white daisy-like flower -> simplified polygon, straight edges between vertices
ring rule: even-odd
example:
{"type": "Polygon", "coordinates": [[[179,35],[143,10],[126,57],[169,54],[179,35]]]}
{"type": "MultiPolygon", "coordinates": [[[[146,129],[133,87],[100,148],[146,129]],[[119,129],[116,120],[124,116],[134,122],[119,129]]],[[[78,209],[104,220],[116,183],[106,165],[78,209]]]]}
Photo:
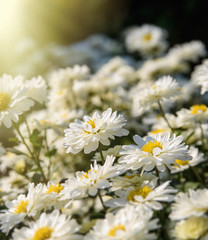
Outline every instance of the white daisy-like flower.
{"type": "Polygon", "coordinates": [[[106,218],[102,220],[98,220],[92,230],[86,235],[85,240],[124,240],[122,239],[129,240],[149,240],[156,239],[156,234],[151,232],[159,227],[157,223],[159,219],[152,220],[153,212],[142,208],[138,208],[135,212],[135,207],[128,205],[116,213],[115,215],[111,213],[106,214],[106,218]]]}
{"type": "Polygon", "coordinates": [[[122,207],[126,205],[128,203],[135,206],[143,206],[149,209],[157,210],[161,210],[163,207],[160,201],[163,202],[170,202],[174,200],[174,195],[171,194],[178,192],[175,189],[168,187],[170,181],[168,181],[157,187],[156,188],[157,182],[157,178],[154,178],[151,182],[146,181],[141,184],[141,185],[134,187],[133,186],[128,188],[129,189],[115,191],[115,193],[118,198],[113,198],[104,203],[106,206],[111,207],[122,207]]]}
{"type": "Polygon", "coordinates": [[[162,172],[166,170],[166,166],[167,167],[172,170],[172,165],[176,163],[176,159],[184,160],[186,161],[192,159],[187,150],[188,146],[184,145],[182,136],[176,136],[174,133],[171,138],[169,131],[162,135],[158,133],[154,138],[148,136],[144,141],[139,135],[135,135],[133,138],[137,145],[127,145],[123,146],[123,150],[119,153],[123,156],[118,160],[120,164],[125,164],[127,169],[137,170],[142,167],[144,171],[152,171],[155,167],[162,172]]]}
{"type": "Polygon", "coordinates": [[[70,152],[74,154],[78,153],[84,149],[84,153],[89,153],[96,150],[100,143],[104,145],[110,145],[109,138],[114,139],[116,138],[113,136],[124,136],[128,135],[128,130],[122,128],[125,124],[126,121],[120,113],[117,117],[117,112],[112,113],[112,109],[109,108],[100,115],[97,111],[91,116],[93,117],[85,116],[83,118],[84,121],[77,120],[73,123],[69,123],[69,129],[65,130],[64,146],[67,148],[66,152],[68,153],[70,152]]]}
{"type": "Polygon", "coordinates": [[[133,97],[132,110],[132,114],[136,116],[138,116],[142,114],[152,108],[157,107],[158,107],[158,101],[168,101],[173,100],[176,96],[180,94],[180,88],[177,82],[170,76],[164,76],[158,80],[153,84],[149,87],[145,88],[141,88],[141,89],[137,91],[133,97]]]}
{"type": "Polygon", "coordinates": [[[27,239],[40,240],[58,240],[56,239],[63,240],[69,240],[67,239],[77,240],[82,239],[82,236],[75,233],[80,229],[80,228],[76,221],[73,219],[70,220],[70,218],[63,214],[60,214],[58,210],[54,210],[51,214],[42,213],[40,217],[37,221],[29,223],[29,227],[24,227],[20,229],[15,229],[15,230],[12,236],[14,240],[23,240],[27,239]]]}
{"type": "Polygon", "coordinates": [[[107,156],[106,160],[103,166],[99,165],[98,165],[96,161],[94,161],[94,165],[91,165],[90,171],[86,172],[76,172],[76,176],[75,178],[71,178],[69,179],[63,184],[64,188],[61,193],[62,193],[63,197],[61,199],[66,200],[64,199],[69,199],[72,197],[80,196],[81,197],[86,196],[87,191],[89,195],[94,196],[97,194],[99,188],[100,189],[110,188],[110,183],[108,179],[111,178],[115,177],[123,173],[124,169],[122,165],[117,165],[113,166],[115,158],[112,156],[107,156]]]}
{"type": "Polygon", "coordinates": [[[186,61],[196,62],[200,57],[204,57],[206,54],[206,49],[204,44],[200,41],[193,41],[179,45],[174,46],[176,47],[171,48],[169,52],[168,51],[168,56],[177,59],[179,62],[186,61]]]}
{"type": "Polygon", "coordinates": [[[172,168],[171,173],[175,173],[183,171],[187,169],[191,166],[192,167],[198,165],[200,163],[205,161],[204,156],[204,154],[199,152],[198,148],[194,147],[195,146],[190,146],[189,152],[192,157],[192,160],[182,161],[180,159],[176,159],[176,163],[172,168]]]}
{"type": "Polygon", "coordinates": [[[20,76],[14,78],[14,80],[11,76],[4,74],[0,79],[0,127],[2,123],[9,129],[12,125],[12,121],[17,122],[19,118],[17,117],[20,115],[24,112],[29,110],[34,104],[34,101],[27,96],[28,92],[28,88],[24,86],[24,82],[22,77],[20,76]]]}
{"type": "Polygon", "coordinates": [[[0,214],[0,221],[2,225],[0,229],[6,234],[8,234],[11,229],[17,224],[23,221],[26,216],[31,217],[36,217],[40,212],[43,208],[43,198],[42,193],[43,185],[39,184],[35,187],[33,183],[30,183],[28,187],[28,192],[27,196],[20,194],[17,199],[18,200],[7,201],[5,204],[8,209],[9,210],[2,210],[3,213],[0,214]]]}
{"type": "Polygon", "coordinates": [[[168,45],[166,39],[167,35],[166,31],[158,27],[153,25],[146,24],[139,27],[133,27],[127,30],[125,35],[125,44],[129,52],[138,52],[142,54],[140,55],[147,56],[158,55],[164,52],[168,45]]]}
{"type": "Polygon", "coordinates": [[[208,210],[208,189],[199,189],[195,191],[190,189],[189,188],[189,192],[187,193],[180,192],[175,198],[175,203],[172,204],[172,211],[169,217],[170,217],[171,220],[180,220],[185,219],[191,216],[199,217],[204,215],[208,210]]]}
{"type": "Polygon", "coordinates": [[[197,66],[192,74],[192,78],[193,82],[201,87],[201,94],[203,94],[208,91],[208,59],[206,59],[206,60],[202,62],[204,63],[201,65],[197,66]]]}
{"type": "Polygon", "coordinates": [[[64,201],[60,199],[62,195],[61,193],[64,188],[63,184],[60,183],[48,182],[47,186],[44,186],[43,190],[44,198],[44,204],[46,209],[53,207],[57,209],[60,209],[65,206],[68,202],[68,200],[66,201],[64,201]]]}
{"type": "Polygon", "coordinates": [[[186,220],[183,220],[177,223],[172,233],[174,237],[178,240],[196,240],[201,239],[200,237],[204,236],[208,231],[208,218],[206,217],[191,217],[186,220]]]}
{"type": "Polygon", "coordinates": [[[186,109],[184,108],[180,110],[176,113],[178,117],[178,121],[181,127],[191,127],[196,126],[197,123],[203,123],[207,122],[208,116],[208,109],[206,105],[205,104],[202,104],[198,105],[194,105],[189,108],[191,109],[186,109]]]}

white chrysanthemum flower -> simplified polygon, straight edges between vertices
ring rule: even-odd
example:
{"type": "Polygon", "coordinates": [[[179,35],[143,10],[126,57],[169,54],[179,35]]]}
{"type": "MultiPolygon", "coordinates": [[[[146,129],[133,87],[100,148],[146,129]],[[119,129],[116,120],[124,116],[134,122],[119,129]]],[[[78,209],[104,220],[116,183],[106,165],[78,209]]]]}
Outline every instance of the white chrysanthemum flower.
{"type": "Polygon", "coordinates": [[[182,109],[177,112],[178,120],[179,123],[181,127],[190,127],[188,128],[195,126],[200,122],[201,123],[207,122],[208,116],[208,109],[206,105],[202,104],[198,105],[194,105],[189,108],[191,109],[182,109]]]}
{"type": "Polygon", "coordinates": [[[158,101],[169,101],[173,99],[179,94],[180,94],[180,88],[177,82],[172,77],[168,76],[164,76],[158,80],[151,86],[147,88],[142,88],[136,92],[134,97],[133,98],[132,112],[134,116],[138,116],[145,112],[154,107],[158,107],[158,101]]]}
{"type": "Polygon", "coordinates": [[[156,26],[152,25],[145,24],[140,27],[133,27],[127,30],[125,35],[125,44],[129,52],[138,52],[145,56],[159,55],[165,51],[168,45],[166,39],[167,35],[166,31],[156,26]]]}
{"type": "Polygon", "coordinates": [[[132,186],[138,186],[142,184],[143,182],[148,181],[148,182],[152,181],[155,177],[156,176],[151,173],[144,173],[141,177],[140,174],[136,171],[134,171],[130,173],[128,172],[123,176],[119,176],[111,179],[111,184],[112,186],[110,190],[113,191],[115,191],[119,189],[126,189],[132,186]]]}
{"type": "Polygon", "coordinates": [[[201,87],[201,94],[203,94],[208,91],[208,59],[206,59],[206,60],[202,62],[204,63],[201,65],[197,66],[192,74],[192,78],[193,82],[201,87]]]}
{"type": "Polygon", "coordinates": [[[191,166],[191,167],[194,166],[198,165],[200,163],[205,161],[204,156],[203,158],[204,154],[199,152],[198,148],[197,148],[193,146],[191,146],[189,150],[190,155],[192,156],[192,160],[182,161],[180,159],[176,159],[176,163],[172,168],[171,173],[175,173],[183,171],[187,169],[191,166]]]}
{"type": "Polygon", "coordinates": [[[171,133],[167,132],[162,135],[158,133],[154,138],[148,136],[144,141],[139,135],[135,135],[133,138],[137,145],[127,145],[123,146],[123,151],[120,152],[121,155],[123,155],[118,161],[123,164],[125,164],[127,169],[137,170],[142,167],[144,171],[152,171],[155,167],[161,172],[166,170],[166,166],[167,167],[172,170],[172,165],[176,163],[176,159],[185,160],[190,160],[193,158],[189,154],[186,146],[182,142],[184,137],[180,136],[176,136],[174,133],[171,138],[169,134],[171,133]]]}
{"type": "Polygon", "coordinates": [[[157,187],[156,188],[157,182],[157,178],[155,178],[150,182],[146,181],[141,184],[141,185],[134,187],[129,187],[128,189],[115,191],[117,192],[114,193],[119,197],[117,198],[113,198],[104,203],[106,206],[111,207],[122,207],[126,205],[128,203],[135,206],[143,206],[152,209],[157,210],[161,210],[163,207],[160,201],[163,202],[170,202],[174,200],[174,195],[170,194],[172,193],[176,193],[178,191],[174,189],[169,187],[168,186],[170,182],[171,181],[168,181],[157,187]]]}
{"type": "Polygon", "coordinates": [[[115,158],[112,156],[107,156],[106,160],[103,166],[97,164],[96,160],[88,172],[76,172],[76,176],[75,178],[71,178],[69,179],[63,184],[64,188],[61,193],[62,193],[63,197],[61,199],[66,200],[64,199],[69,199],[72,197],[81,196],[86,196],[87,191],[89,195],[94,196],[97,194],[99,188],[100,189],[110,188],[110,183],[108,179],[119,175],[123,173],[124,169],[122,165],[117,165],[113,166],[113,165],[115,158]]]}
{"type": "Polygon", "coordinates": [[[69,129],[65,130],[64,146],[67,148],[66,152],[68,153],[70,152],[74,154],[78,153],[84,149],[84,153],[89,153],[96,150],[100,143],[104,145],[110,145],[109,137],[110,138],[115,140],[114,136],[124,136],[128,135],[128,130],[122,128],[125,124],[126,121],[120,113],[117,117],[117,112],[112,113],[112,109],[110,107],[108,110],[104,111],[101,116],[97,111],[91,116],[93,117],[85,116],[83,118],[84,121],[77,120],[73,123],[69,123],[69,129]]]}
{"type": "Polygon", "coordinates": [[[5,213],[0,214],[0,221],[2,225],[1,229],[4,233],[8,234],[11,229],[17,224],[23,221],[26,216],[31,217],[36,217],[40,212],[43,208],[43,198],[42,193],[43,185],[39,184],[35,187],[33,183],[30,183],[28,187],[28,192],[27,196],[26,196],[22,194],[18,196],[17,200],[9,201],[7,201],[5,205],[9,209],[7,210],[1,210],[5,213]]]}
{"type": "Polygon", "coordinates": [[[57,209],[60,209],[65,206],[68,202],[68,200],[66,201],[61,200],[62,192],[62,191],[64,188],[63,184],[59,183],[55,184],[54,182],[48,182],[47,186],[44,186],[43,190],[44,198],[44,204],[46,209],[53,207],[57,209]]]}
{"type": "Polygon", "coordinates": [[[186,220],[183,220],[177,223],[173,231],[173,236],[178,240],[197,240],[201,237],[208,232],[208,218],[206,217],[191,217],[186,220]]]}
{"type": "Polygon", "coordinates": [[[188,193],[184,193],[180,192],[175,198],[175,203],[172,204],[172,211],[169,217],[173,220],[181,220],[187,218],[191,216],[199,217],[204,215],[208,210],[208,189],[199,189],[195,191],[190,189],[188,193]]]}
{"type": "Polygon", "coordinates": [[[47,101],[47,88],[45,80],[40,76],[36,77],[38,78],[32,78],[31,80],[27,80],[25,83],[25,85],[28,89],[28,91],[27,96],[38,102],[42,104],[43,103],[47,101]]]}
{"type": "Polygon", "coordinates": [[[35,105],[34,104],[34,100],[29,99],[28,95],[28,88],[24,86],[24,82],[22,77],[20,76],[14,78],[14,80],[11,76],[4,74],[0,79],[0,125],[3,123],[7,128],[11,128],[12,122],[17,122],[19,118],[17,117],[20,115],[24,112],[29,110],[31,106],[35,105]]]}
{"type": "Polygon", "coordinates": [[[80,229],[80,228],[76,221],[74,219],[70,220],[70,218],[63,214],[60,214],[58,210],[54,210],[51,214],[42,213],[39,219],[35,222],[31,222],[29,223],[29,227],[24,227],[20,229],[15,229],[15,230],[12,236],[14,240],[23,240],[27,239],[40,240],[58,240],[56,239],[62,240],[66,240],[70,239],[75,240],[82,239],[82,236],[75,233],[80,229]]]}
{"type": "Polygon", "coordinates": [[[92,230],[88,233],[84,239],[87,240],[132,240],[136,239],[139,240],[149,240],[156,239],[156,233],[149,232],[156,229],[159,227],[157,223],[158,219],[152,220],[151,219],[153,215],[152,211],[147,210],[142,208],[138,208],[136,212],[134,207],[128,205],[119,211],[114,215],[109,212],[103,220],[98,220],[92,230]]]}
{"type": "Polygon", "coordinates": [[[190,41],[192,42],[181,44],[182,45],[177,45],[171,49],[170,50],[168,53],[169,57],[172,57],[178,59],[179,62],[186,61],[196,62],[200,57],[204,57],[206,54],[206,49],[204,44],[200,41],[190,41]]]}

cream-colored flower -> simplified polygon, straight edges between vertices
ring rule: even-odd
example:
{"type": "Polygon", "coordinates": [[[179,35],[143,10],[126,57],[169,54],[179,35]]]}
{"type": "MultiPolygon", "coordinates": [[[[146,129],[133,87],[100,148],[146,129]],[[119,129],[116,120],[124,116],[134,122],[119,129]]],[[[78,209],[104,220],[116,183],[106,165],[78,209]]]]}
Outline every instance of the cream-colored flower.
{"type": "Polygon", "coordinates": [[[84,153],[89,153],[96,150],[100,143],[104,145],[110,145],[110,141],[109,138],[114,139],[116,138],[113,136],[125,136],[129,133],[127,130],[122,128],[125,124],[126,121],[120,113],[117,117],[117,112],[112,113],[112,109],[109,108],[100,115],[97,111],[91,116],[93,117],[85,116],[83,118],[84,121],[77,120],[73,123],[69,123],[69,128],[65,130],[64,146],[67,148],[66,152],[68,153],[70,152],[74,154],[78,153],[84,149],[84,153]]]}
{"type": "Polygon", "coordinates": [[[208,218],[204,217],[191,217],[186,220],[183,220],[177,223],[173,231],[173,233],[174,237],[178,240],[197,240],[201,237],[208,232],[208,218]]]}

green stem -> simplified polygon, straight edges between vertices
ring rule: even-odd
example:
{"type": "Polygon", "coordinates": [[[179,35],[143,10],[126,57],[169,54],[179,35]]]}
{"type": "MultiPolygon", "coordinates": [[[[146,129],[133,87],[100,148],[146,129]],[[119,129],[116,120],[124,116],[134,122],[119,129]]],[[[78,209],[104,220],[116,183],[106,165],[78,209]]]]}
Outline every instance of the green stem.
{"type": "Polygon", "coordinates": [[[160,185],[160,177],[159,172],[157,168],[158,167],[155,167],[157,178],[158,176],[158,185],[160,185]]]}
{"type": "Polygon", "coordinates": [[[33,161],[37,166],[40,171],[42,176],[45,183],[47,183],[47,180],[40,164],[39,160],[38,158],[37,160],[35,156],[26,142],[23,136],[20,131],[19,126],[18,124],[14,124],[13,123],[14,127],[19,135],[21,139],[23,144],[24,144],[28,151],[31,157],[31,158],[33,161]]]}
{"type": "Polygon", "coordinates": [[[107,209],[104,204],[103,200],[100,193],[100,190],[98,190],[98,196],[105,211],[107,210],[107,209]]]}
{"type": "Polygon", "coordinates": [[[99,150],[102,162],[103,165],[105,162],[104,158],[101,147],[101,144],[99,142],[99,150]]]}
{"type": "Polygon", "coordinates": [[[204,184],[203,180],[198,172],[195,167],[190,167],[195,176],[200,183],[204,184]]]}
{"type": "Polygon", "coordinates": [[[199,125],[201,132],[201,137],[202,145],[205,141],[203,140],[207,140],[206,139],[204,135],[204,132],[202,126],[202,125],[199,121],[199,125]]]}
{"type": "Polygon", "coordinates": [[[165,115],[165,113],[161,104],[160,100],[158,100],[158,103],[160,111],[162,115],[162,116],[166,122],[169,128],[170,128],[173,133],[174,133],[174,129],[173,129],[165,115]]]}

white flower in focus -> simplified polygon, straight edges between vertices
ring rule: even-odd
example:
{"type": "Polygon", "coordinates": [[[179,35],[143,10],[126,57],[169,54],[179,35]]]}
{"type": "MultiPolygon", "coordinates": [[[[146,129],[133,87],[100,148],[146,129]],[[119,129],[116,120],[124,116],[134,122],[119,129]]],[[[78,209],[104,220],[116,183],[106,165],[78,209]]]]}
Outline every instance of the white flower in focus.
{"type": "Polygon", "coordinates": [[[122,128],[125,124],[126,121],[120,113],[117,117],[117,112],[112,113],[112,109],[110,107],[108,110],[104,111],[101,116],[97,111],[91,116],[93,117],[85,116],[83,118],[84,121],[77,120],[73,123],[69,123],[69,128],[65,130],[64,146],[67,148],[66,152],[68,153],[70,152],[74,154],[78,153],[84,149],[84,153],[88,154],[89,153],[96,150],[100,143],[104,145],[110,145],[109,138],[114,139],[116,138],[113,136],[124,136],[128,135],[128,130],[122,128]]]}
{"type": "Polygon", "coordinates": [[[132,109],[132,113],[134,116],[138,116],[142,114],[150,109],[154,107],[158,107],[158,101],[162,101],[161,102],[173,100],[176,96],[180,94],[180,88],[177,82],[172,77],[168,76],[164,76],[158,80],[153,84],[149,87],[145,88],[141,88],[141,89],[137,91],[133,97],[132,109]]]}
{"type": "Polygon", "coordinates": [[[206,92],[208,91],[208,60],[205,60],[202,65],[197,66],[192,74],[192,78],[193,82],[200,86],[201,88],[201,93],[202,95],[206,92]]]}
{"type": "Polygon", "coordinates": [[[125,164],[127,169],[136,170],[142,167],[144,171],[152,171],[155,167],[162,172],[166,170],[166,166],[167,167],[172,170],[172,165],[176,163],[176,159],[185,160],[185,161],[193,159],[188,152],[187,147],[182,142],[184,137],[180,136],[176,136],[174,133],[171,138],[169,134],[171,133],[167,132],[162,135],[158,133],[154,138],[148,136],[144,141],[139,135],[135,135],[133,138],[137,145],[127,145],[123,146],[123,150],[119,153],[123,156],[118,160],[120,164],[125,164]]]}
{"type": "Polygon", "coordinates": [[[94,165],[91,165],[90,171],[86,172],[76,172],[76,176],[75,178],[71,178],[69,179],[63,184],[64,188],[61,193],[63,197],[61,199],[65,200],[73,197],[82,196],[80,197],[86,196],[86,192],[87,193],[92,196],[96,195],[98,191],[98,189],[103,189],[108,188],[110,187],[110,183],[108,179],[123,174],[124,170],[123,166],[119,165],[117,165],[113,166],[113,165],[115,158],[112,156],[107,156],[106,160],[103,166],[99,165],[98,165],[96,161],[94,161],[94,165]]]}
{"type": "Polygon", "coordinates": [[[204,215],[208,210],[208,189],[199,189],[195,191],[190,189],[188,193],[185,193],[181,192],[175,197],[175,201],[172,205],[172,211],[170,215],[169,216],[171,220],[181,220],[192,216],[199,217],[204,215]]]}
{"type": "Polygon", "coordinates": [[[127,30],[125,35],[125,44],[129,52],[138,52],[142,54],[140,55],[146,56],[159,55],[165,51],[168,45],[166,39],[167,35],[166,31],[156,26],[146,24],[139,27],[133,27],[127,30]]]}
{"type": "Polygon", "coordinates": [[[183,171],[187,169],[191,166],[191,167],[194,166],[198,165],[200,163],[205,161],[204,156],[204,154],[199,152],[198,148],[197,148],[193,146],[191,146],[189,150],[190,155],[192,156],[192,160],[182,161],[180,159],[176,159],[176,163],[172,168],[171,173],[175,173],[183,171]]]}
{"type": "Polygon", "coordinates": [[[43,198],[42,194],[43,184],[38,184],[35,188],[33,183],[30,183],[28,187],[28,192],[27,196],[20,194],[17,199],[18,200],[7,201],[5,205],[9,209],[7,210],[2,210],[3,213],[0,214],[0,221],[2,225],[0,229],[6,234],[8,234],[11,229],[17,224],[23,221],[26,216],[33,217],[37,216],[43,208],[43,198]]]}
{"type": "Polygon", "coordinates": [[[0,127],[2,123],[9,129],[12,125],[12,121],[17,122],[19,118],[17,117],[20,115],[24,112],[29,110],[34,104],[33,100],[29,99],[28,95],[28,89],[24,84],[23,77],[19,76],[18,76],[13,79],[11,76],[4,74],[0,79],[0,127]]]}
{"type": "Polygon", "coordinates": [[[105,219],[101,220],[98,220],[92,230],[86,235],[85,240],[125,240],[145,240],[156,239],[156,233],[149,232],[158,228],[157,219],[151,220],[153,215],[152,211],[141,208],[138,208],[136,212],[134,207],[128,205],[124,206],[126,207],[119,211],[114,215],[111,213],[107,213],[105,219]]]}
{"type": "Polygon", "coordinates": [[[173,234],[176,239],[181,240],[197,240],[201,237],[208,232],[208,218],[204,217],[191,217],[186,220],[181,221],[177,223],[173,231],[173,234]]]}
{"type": "Polygon", "coordinates": [[[157,178],[154,178],[151,182],[147,181],[145,181],[140,185],[123,190],[119,190],[115,192],[116,196],[118,196],[118,198],[113,198],[104,203],[106,206],[111,207],[123,207],[128,203],[135,206],[143,206],[146,208],[156,210],[161,210],[163,207],[160,201],[163,202],[170,202],[174,200],[174,195],[170,194],[172,193],[176,193],[178,191],[174,189],[169,187],[168,186],[170,182],[171,181],[168,181],[164,183],[157,187],[156,186],[157,182],[157,178]]]}
{"type": "Polygon", "coordinates": [[[75,240],[82,239],[81,235],[77,235],[76,233],[79,229],[80,228],[76,221],[74,219],[70,220],[70,217],[67,218],[65,214],[60,214],[58,210],[54,210],[51,214],[42,213],[40,217],[37,221],[29,223],[29,227],[24,227],[20,229],[15,229],[15,230],[12,236],[14,240],[23,240],[27,239],[40,240],[47,240],[45,239],[52,240],[66,240],[70,239],[75,240]]]}

